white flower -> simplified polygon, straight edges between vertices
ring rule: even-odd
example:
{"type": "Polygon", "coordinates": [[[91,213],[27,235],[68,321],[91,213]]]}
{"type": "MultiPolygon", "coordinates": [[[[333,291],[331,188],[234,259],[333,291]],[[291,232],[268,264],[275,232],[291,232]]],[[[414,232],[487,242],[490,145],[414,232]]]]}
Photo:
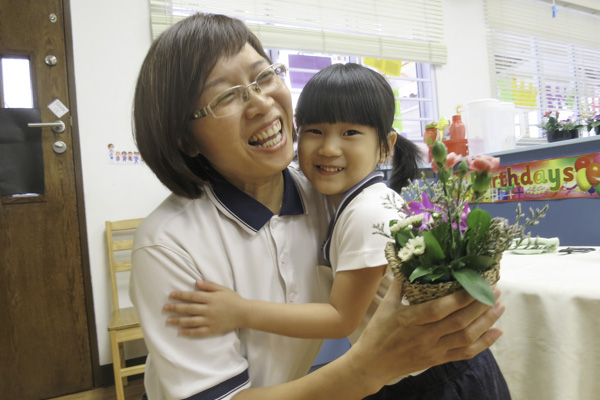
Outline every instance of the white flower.
{"type": "Polygon", "coordinates": [[[398,257],[404,262],[408,261],[412,256],[412,253],[410,249],[406,247],[402,248],[401,248],[398,253],[398,257]]]}
{"type": "Polygon", "coordinates": [[[399,230],[406,227],[411,224],[410,217],[408,217],[397,221],[396,225],[397,225],[398,228],[397,229],[399,230]]]}
{"type": "Polygon", "coordinates": [[[423,214],[416,214],[410,217],[409,217],[411,221],[411,225],[421,224],[424,216],[423,214]]]}
{"type": "Polygon", "coordinates": [[[413,215],[397,221],[397,223],[393,225],[390,229],[392,232],[397,232],[401,229],[406,228],[412,229],[415,224],[421,225],[420,224],[422,223],[423,215],[424,214],[416,214],[418,215],[413,215]]]}
{"type": "Polygon", "coordinates": [[[425,250],[425,246],[424,239],[422,236],[417,236],[417,237],[409,239],[407,243],[407,247],[410,246],[412,254],[415,255],[421,255],[423,254],[425,250]]]}
{"type": "Polygon", "coordinates": [[[409,239],[404,247],[400,249],[398,253],[398,257],[404,262],[408,261],[414,256],[420,255],[424,254],[425,248],[424,238],[421,236],[417,236],[417,237],[409,239]]]}

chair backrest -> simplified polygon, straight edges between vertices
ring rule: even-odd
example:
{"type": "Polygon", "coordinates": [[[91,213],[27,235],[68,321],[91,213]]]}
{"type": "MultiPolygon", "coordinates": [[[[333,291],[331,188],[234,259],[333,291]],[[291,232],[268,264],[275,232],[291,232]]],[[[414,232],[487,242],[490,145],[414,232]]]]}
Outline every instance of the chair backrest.
{"type": "Polygon", "coordinates": [[[115,221],[106,221],[106,235],[112,292],[113,307],[116,310],[120,308],[119,303],[117,274],[123,272],[131,271],[131,251],[133,247],[133,237],[135,230],[143,219],[138,219],[134,219],[115,221]]]}

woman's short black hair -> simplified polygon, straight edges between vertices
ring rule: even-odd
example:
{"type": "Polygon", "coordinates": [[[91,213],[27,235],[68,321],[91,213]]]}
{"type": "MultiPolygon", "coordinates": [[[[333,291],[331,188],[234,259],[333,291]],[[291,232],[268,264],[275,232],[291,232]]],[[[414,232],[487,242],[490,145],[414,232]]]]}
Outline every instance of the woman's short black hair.
{"type": "MultiPolygon", "coordinates": [[[[351,63],[344,64],[334,64],[320,71],[309,80],[303,89],[298,100],[295,115],[296,125],[300,131],[303,125],[325,123],[351,123],[363,125],[374,128],[378,135],[378,141],[385,154],[389,154],[388,134],[394,131],[393,125],[395,113],[395,96],[387,80],[379,73],[359,64],[351,63]]],[[[416,178],[418,173],[418,165],[421,159],[418,147],[411,141],[398,135],[393,151],[393,164],[392,175],[388,184],[393,190],[400,191],[412,179],[416,178]]]]}
{"type": "Polygon", "coordinates": [[[197,198],[203,194],[203,184],[207,182],[211,168],[207,160],[201,155],[192,158],[183,151],[190,147],[192,138],[190,117],[196,108],[208,76],[220,58],[234,56],[248,43],[263,57],[271,63],[260,42],[241,20],[222,15],[199,13],[182,20],[161,34],[152,44],[141,67],[135,91],[133,111],[134,139],[144,160],[161,182],[175,194],[189,198],[197,198]]]}

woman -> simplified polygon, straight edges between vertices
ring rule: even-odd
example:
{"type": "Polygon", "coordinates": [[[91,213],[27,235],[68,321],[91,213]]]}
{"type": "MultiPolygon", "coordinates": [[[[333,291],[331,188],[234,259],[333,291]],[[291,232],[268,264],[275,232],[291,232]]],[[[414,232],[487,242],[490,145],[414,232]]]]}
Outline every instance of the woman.
{"type": "Polygon", "coordinates": [[[328,290],[321,290],[315,266],[332,210],[325,197],[317,193],[297,170],[287,167],[293,157],[293,125],[290,93],[281,80],[284,67],[272,64],[262,47],[241,21],[218,15],[195,15],[176,24],[153,43],[142,67],[135,92],[134,117],[136,142],[143,158],[157,176],[173,193],[137,228],[130,293],[141,319],[149,355],[146,365],[145,384],[149,399],[193,398],[198,399],[359,399],[375,392],[391,378],[447,361],[469,358],[491,345],[502,332],[490,328],[503,312],[502,304],[490,309],[461,293],[419,306],[401,307],[397,287],[391,290],[356,345],[344,356],[311,374],[306,374],[321,345],[321,340],[295,339],[252,330],[240,330],[207,338],[191,340],[177,335],[177,328],[165,325],[165,316],[159,312],[172,290],[191,290],[196,280],[209,280],[235,290],[244,297],[275,302],[327,302],[328,290]]]}

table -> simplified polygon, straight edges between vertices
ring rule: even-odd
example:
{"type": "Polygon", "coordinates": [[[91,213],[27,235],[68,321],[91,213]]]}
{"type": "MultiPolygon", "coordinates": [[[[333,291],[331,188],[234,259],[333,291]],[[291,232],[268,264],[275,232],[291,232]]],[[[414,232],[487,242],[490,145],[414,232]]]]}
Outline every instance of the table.
{"type": "Polygon", "coordinates": [[[600,246],[593,251],[588,253],[519,255],[506,251],[501,262],[501,277],[497,286],[503,291],[500,300],[506,305],[506,311],[497,324],[505,333],[491,348],[508,383],[513,400],[600,400],[600,246]]]}

